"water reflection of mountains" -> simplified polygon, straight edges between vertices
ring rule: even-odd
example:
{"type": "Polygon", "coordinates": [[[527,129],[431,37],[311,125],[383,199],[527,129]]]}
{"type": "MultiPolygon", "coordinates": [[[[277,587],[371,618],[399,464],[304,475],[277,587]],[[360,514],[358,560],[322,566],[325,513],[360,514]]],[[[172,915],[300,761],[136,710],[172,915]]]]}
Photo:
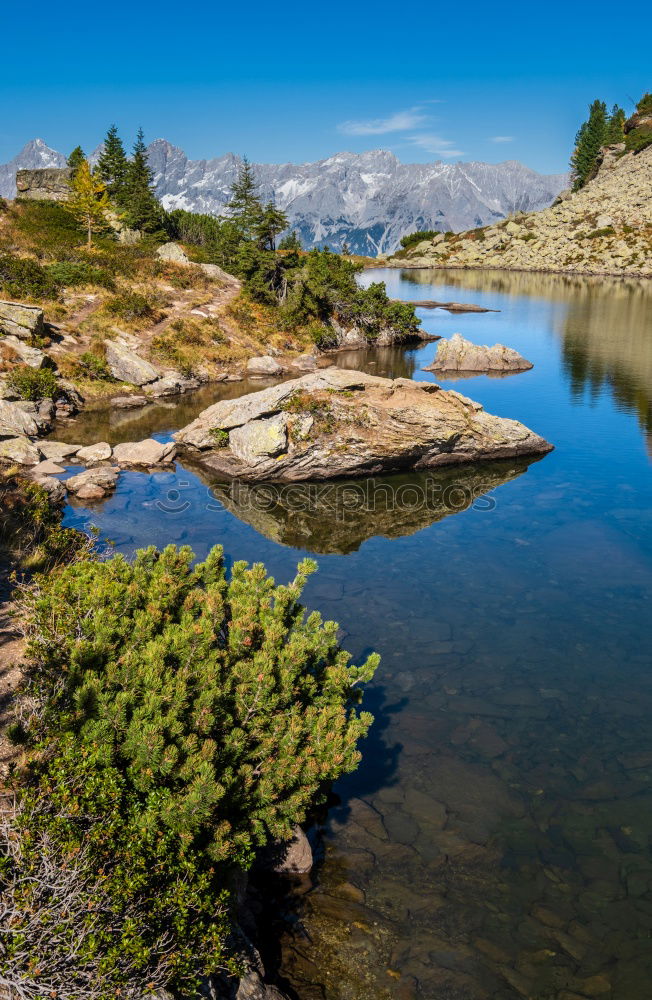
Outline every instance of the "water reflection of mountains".
{"type": "Polygon", "coordinates": [[[552,323],[561,340],[563,369],[569,380],[572,396],[578,400],[587,393],[595,395],[607,387],[622,407],[636,414],[646,434],[652,433],[652,284],[649,279],[632,279],[498,271],[459,271],[405,270],[400,277],[408,283],[430,285],[434,281],[462,289],[510,296],[527,297],[565,306],[562,310],[552,312],[552,323]]]}
{"type": "Polygon", "coordinates": [[[491,493],[499,487],[523,474],[536,458],[486,463],[466,467],[452,466],[442,470],[335,482],[285,484],[248,484],[240,482],[216,482],[208,479],[204,468],[192,468],[210,487],[214,501],[269,539],[279,544],[320,554],[345,554],[358,550],[364,541],[377,536],[392,539],[412,534],[438,521],[473,507],[478,510],[491,511],[497,502],[491,493]]]}

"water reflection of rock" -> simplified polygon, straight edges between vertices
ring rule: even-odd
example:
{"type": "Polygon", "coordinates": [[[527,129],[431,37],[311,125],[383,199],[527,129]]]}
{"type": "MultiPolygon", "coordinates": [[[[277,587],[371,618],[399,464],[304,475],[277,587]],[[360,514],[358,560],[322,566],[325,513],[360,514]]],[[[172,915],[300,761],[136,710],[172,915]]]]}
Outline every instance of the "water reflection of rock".
{"type": "Polygon", "coordinates": [[[535,459],[520,459],[438,470],[427,473],[397,475],[389,477],[337,481],[332,483],[252,484],[237,481],[228,483],[211,481],[203,468],[186,461],[196,474],[209,484],[214,500],[263,535],[276,543],[320,554],[344,554],[358,550],[364,541],[374,537],[396,538],[412,534],[436,522],[474,506],[482,510],[490,510],[496,501],[489,494],[500,486],[520,476],[535,459]]]}

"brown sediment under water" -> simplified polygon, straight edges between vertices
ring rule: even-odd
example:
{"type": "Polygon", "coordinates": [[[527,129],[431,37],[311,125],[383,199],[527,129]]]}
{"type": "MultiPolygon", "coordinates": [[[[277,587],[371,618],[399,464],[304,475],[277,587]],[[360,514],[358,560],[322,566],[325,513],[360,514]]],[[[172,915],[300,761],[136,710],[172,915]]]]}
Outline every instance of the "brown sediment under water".
{"type": "MultiPolygon", "coordinates": [[[[190,462],[179,462],[173,472],[122,474],[115,494],[99,506],[67,508],[68,525],[94,524],[126,554],[146,544],[189,543],[200,557],[218,541],[230,559],[263,560],[278,580],[288,579],[302,554],[317,553],[320,571],[306,587],[305,602],[341,624],[343,643],[357,658],[376,648],[383,660],[365,702],[376,718],[358,771],[335,785],[336,802],[324,819],[322,860],[285,924],[279,920],[279,972],[300,1000],[567,1000],[585,997],[642,1000],[652,993],[652,613],[652,288],[650,282],[494,272],[372,271],[362,281],[385,281],[392,298],[471,302],[500,312],[459,314],[423,311],[423,327],[446,338],[456,332],[478,344],[504,343],[534,362],[533,370],[498,380],[479,376],[449,382],[420,370],[435,357],[436,342],[414,349],[385,349],[337,354],[338,364],[379,374],[433,380],[482,402],[490,412],[519,419],[555,445],[555,452],[536,462],[511,462],[349,483],[264,496],[251,487],[215,482],[190,462]]],[[[80,441],[165,437],[217,398],[265,385],[246,383],[219,387],[137,412],[87,413],[54,435],[80,441]]]]}

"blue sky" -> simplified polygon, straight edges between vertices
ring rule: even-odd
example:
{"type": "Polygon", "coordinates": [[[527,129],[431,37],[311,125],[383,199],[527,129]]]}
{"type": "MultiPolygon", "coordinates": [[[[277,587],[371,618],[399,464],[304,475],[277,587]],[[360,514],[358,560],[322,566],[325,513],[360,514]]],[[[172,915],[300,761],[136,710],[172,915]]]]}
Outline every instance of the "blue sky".
{"type": "Polygon", "coordinates": [[[327,5],[285,0],[281,3],[159,3],[117,0],[108,5],[68,0],[62,5],[36,0],[31,4],[8,3],[2,17],[4,42],[0,70],[0,162],[10,159],[26,141],[37,136],[66,153],[79,142],[90,151],[113,120],[129,142],[141,123],[148,141],[161,136],[184,149],[191,158],[217,156],[230,150],[264,162],[309,161],[343,150],[390,149],[404,162],[424,162],[436,159],[519,160],[543,172],[565,171],[574,133],[593,97],[621,103],[629,113],[643,91],[652,89],[652,63],[647,42],[652,24],[651,5],[633,1],[619,10],[583,0],[540,4],[426,2],[357,4],[335,0],[327,5]]]}

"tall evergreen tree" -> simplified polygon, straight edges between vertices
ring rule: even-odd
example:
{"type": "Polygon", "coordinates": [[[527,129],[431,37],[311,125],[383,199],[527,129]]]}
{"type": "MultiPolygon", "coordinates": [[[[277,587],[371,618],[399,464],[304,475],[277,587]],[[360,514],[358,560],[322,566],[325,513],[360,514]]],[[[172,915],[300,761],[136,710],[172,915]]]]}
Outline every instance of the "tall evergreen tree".
{"type": "Polygon", "coordinates": [[[71,152],[67,159],[67,164],[73,171],[73,176],[85,160],[85,155],[82,147],[78,145],[71,152]]]}
{"type": "Polygon", "coordinates": [[[624,130],[625,118],[626,118],[624,110],[615,103],[608,118],[606,127],[605,140],[605,145],[613,145],[623,142],[625,137],[624,130]]]}
{"type": "Polygon", "coordinates": [[[97,164],[97,173],[105,185],[110,198],[119,204],[123,196],[129,166],[122,141],[115,125],[111,125],[107,132],[104,142],[104,147],[97,164]]]}
{"type": "Polygon", "coordinates": [[[240,231],[244,239],[253,239],[256,235],[256,228],[260,222],[263,211],[261,200],[258,191],[258,186],[253,168],[248,159],[244,157],[236,179],[230,187],[231,196],[228,207],[232,219],[240,231]]]}
{"type": "Polygon", "coordinates": [[[287,216],[270,201],[263,208],[258,222],[255,227],[255,235],[260,249],[274,251],[276,248],[276,237],[287,228],[288,222],[287,216]]]}
{"type": "Polygon", "coordinates": [[[153,191],[153,175],[148,163],[146,147],[142,128],[140,128],[134,145],[132,159],[128,162],[121,204],[125,211],[126,219],[130,227],[145,232],[155,232],[161,229],[163,216],[162,211],[153,191]]]}
{"type": "Polygon", "coordinates": [[[293,230],[282,238],[278,246],[279,250],[298,251],[302,250],[302,244],[295,230],[293,230]]]}
{"type": "Polygon", "coordinates": [[[577,133],[575,147],[570,163],[573,176],[573,188],[578,191],[591,177],[596,168],[599,151],[606,141],[607,125],[606,105],[603,101],[595,100],[590,106],[588,119],[580,128],[577,133]]]}

